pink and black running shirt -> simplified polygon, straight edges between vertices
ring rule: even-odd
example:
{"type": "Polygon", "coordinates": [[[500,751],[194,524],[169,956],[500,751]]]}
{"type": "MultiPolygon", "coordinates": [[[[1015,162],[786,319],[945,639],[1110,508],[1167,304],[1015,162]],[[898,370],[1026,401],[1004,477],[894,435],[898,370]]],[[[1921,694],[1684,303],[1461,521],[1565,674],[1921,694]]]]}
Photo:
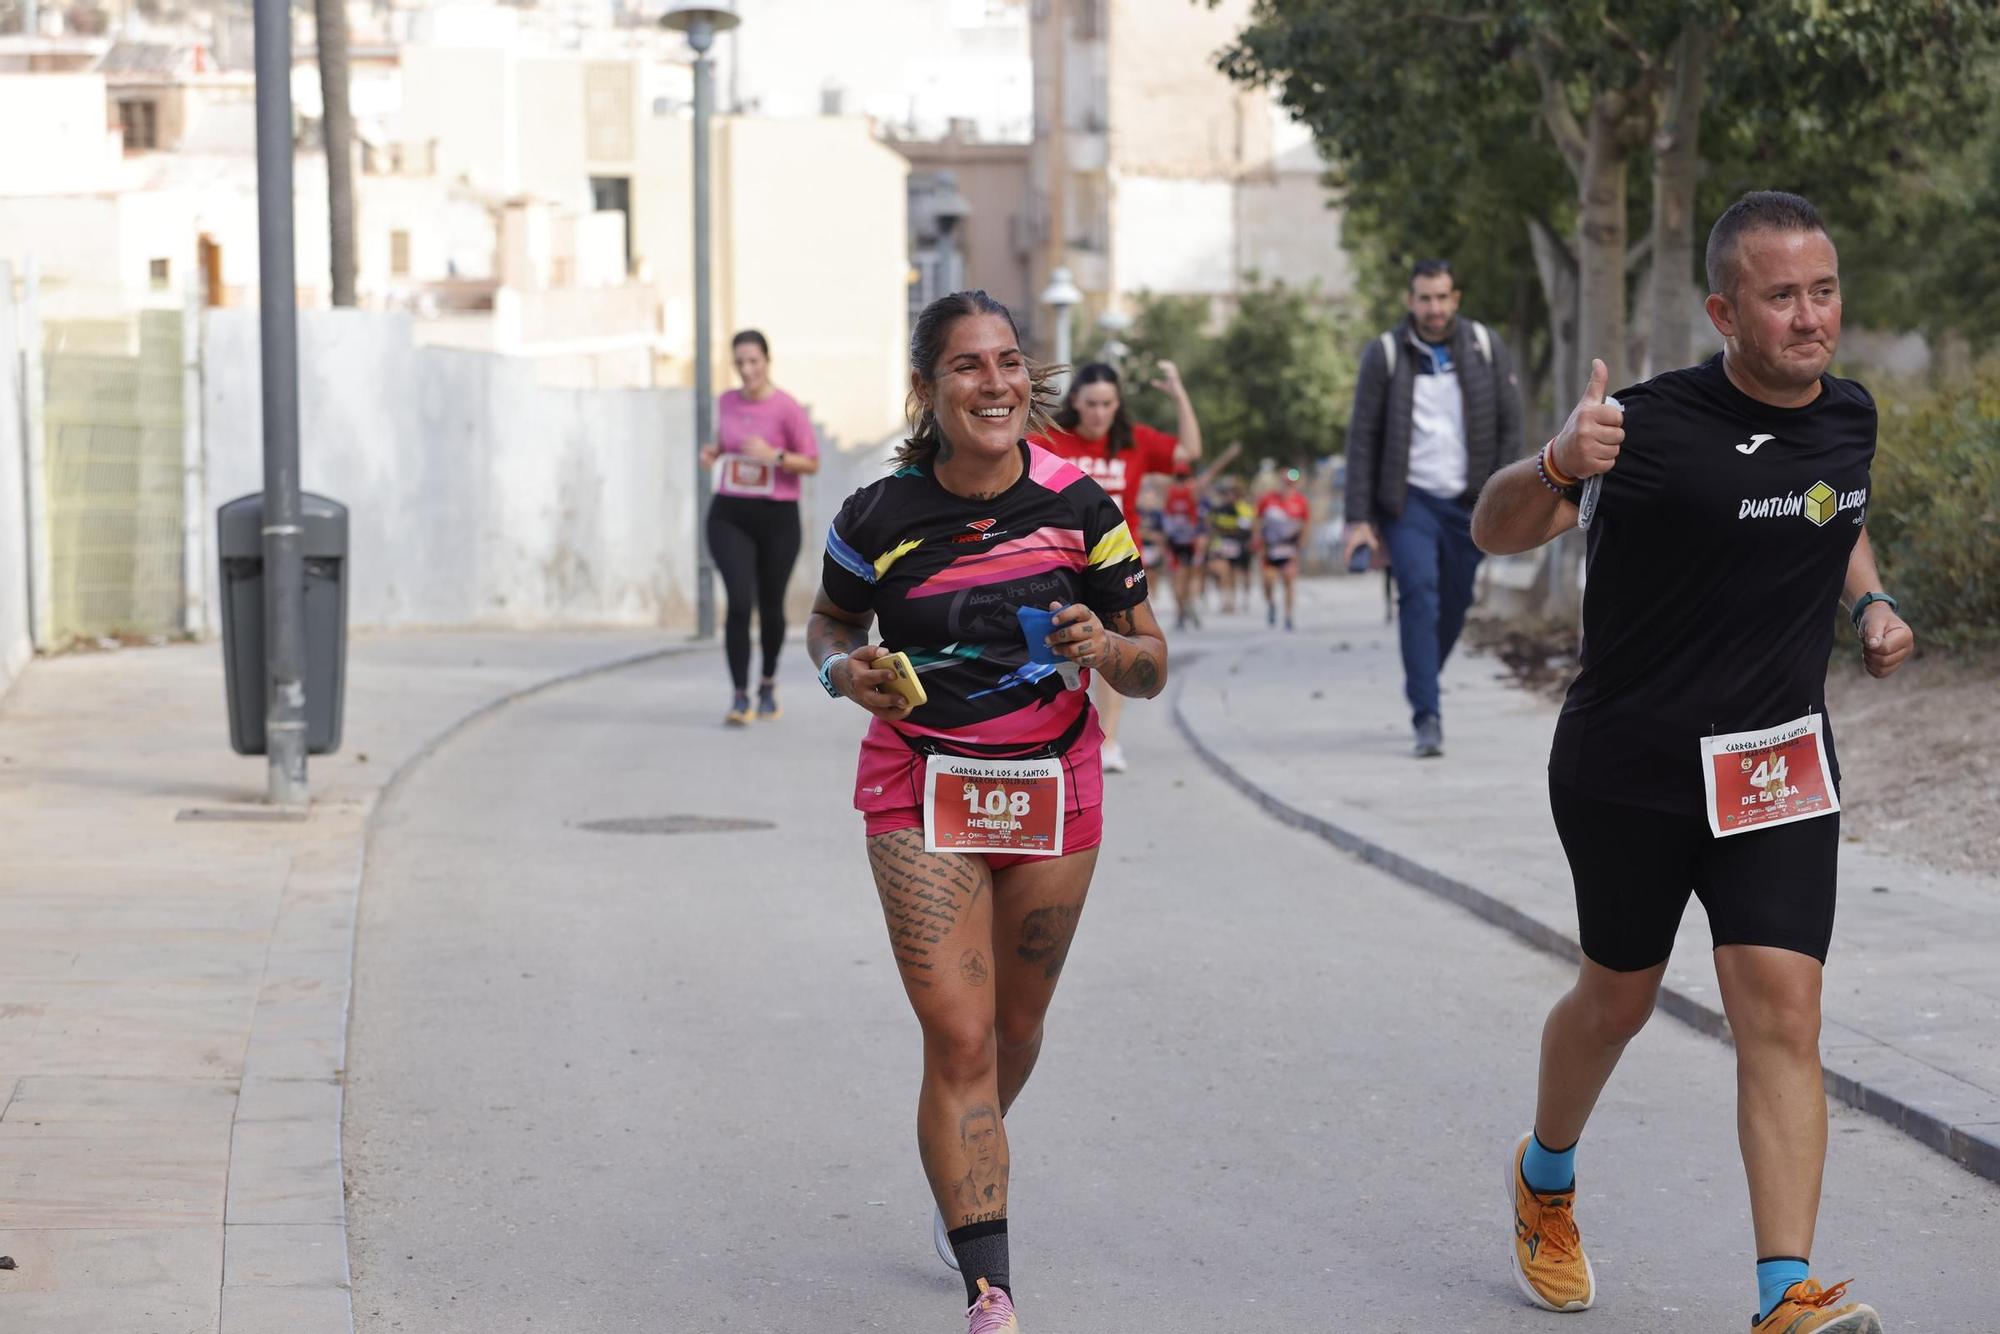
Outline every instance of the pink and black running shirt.
{"type": "Polygon", "coordinates": [[[1020,480],[994,500],[974,501],[944,490],[927,467],[907,466],[853,494],[828,530],[822,584],[829,599],[849,612],[874,612],[884,646],[910,655],[929,699],[893,728],[877,719],[867,741],[976,757],[1009,758],[1038,754],[1082,733],[1088,691],[1067,691],[1054,664],[1031,663],[1015,609],[1082,602],[1104,619],[1147,600],[1146,574],[1119,506],[1077,466],[1023,441],[1024,470],[1020,480]]]}

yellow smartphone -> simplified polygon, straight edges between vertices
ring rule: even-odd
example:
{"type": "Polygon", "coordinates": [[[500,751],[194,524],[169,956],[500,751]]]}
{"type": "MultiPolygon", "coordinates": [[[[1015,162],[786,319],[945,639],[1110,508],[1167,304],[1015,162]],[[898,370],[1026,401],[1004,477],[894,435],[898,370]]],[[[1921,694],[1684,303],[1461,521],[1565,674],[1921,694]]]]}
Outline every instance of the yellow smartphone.
{"type": "Polygon", "coordinates": [[[906,653],[898,651],[877,659],[874,665],[894,673],[895,678],[886,688],[904,697],[914,709],[927,703],[927,695],[914,666],[906,653]]]}

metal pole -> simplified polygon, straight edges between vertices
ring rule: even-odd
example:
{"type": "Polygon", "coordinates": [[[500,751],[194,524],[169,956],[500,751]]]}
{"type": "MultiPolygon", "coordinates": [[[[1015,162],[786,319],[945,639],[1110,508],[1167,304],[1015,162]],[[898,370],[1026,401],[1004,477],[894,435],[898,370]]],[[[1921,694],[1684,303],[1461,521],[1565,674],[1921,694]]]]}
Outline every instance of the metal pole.
{"type": "Polygon", "coordinates": [[[202,274],[197,270],[191,273],[184,295],[182,316],[183,506],[183,599],[181,629],[196,639],[207,633],[207,595],[204,577],[209,567],[206,549],[206,505],[205,465],[202,428],[201,331],[202,274]]]}
{"type": "Polygon", "coordinates": [[[296,286],[293,217],[293,152],[291,91],[292,26],[288,0],[253,0],[259,227],[264,491],[263,536],[267,705],[267,800],[274,805],[298,806],[308,803],[305,692],[304,577],[300,491],[296,286]]]}
{"type": "Polygon", "coordinates": [[[52,531],[47,469],[45,351],[40,311],[39,263],[31,254],[24,262],[23,285],[24,308],[20,329],[22,352],[22,416],[26,470],[25,492],[29,530],[28,552],[30,564],[30,637],[36,650],[46,652],[57,647],[53,612],[52,531]]]}
{"type": "Polygon", "coordinates": [[[698,639],[713,638],[716,618],[713,562],[703,534],[711,497],[711,474],[700,464],[699,449],[714,439],[714,400],[712,378],[711,238],[710,231],[710,126],[712,111],[712,65],[707,53],[713,41],[713,29],[705,22],[696,22],[688,31],[688,40],[695,53],[693,138],[695,311],[696,487],[695,539],[697,550],[696,602],[698,639]]]}

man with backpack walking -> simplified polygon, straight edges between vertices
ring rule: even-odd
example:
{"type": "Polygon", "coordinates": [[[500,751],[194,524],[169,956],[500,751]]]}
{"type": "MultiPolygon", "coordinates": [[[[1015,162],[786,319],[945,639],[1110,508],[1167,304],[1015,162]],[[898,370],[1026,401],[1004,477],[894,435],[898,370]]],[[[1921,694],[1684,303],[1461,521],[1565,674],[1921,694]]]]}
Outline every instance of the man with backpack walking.
{"type": "Polygon", "coordinates": [[[1484,324],[1458,318],[1460,296],[1448,260],[1432,259],[1414,265],[1405,297],[1410,316],[1366,347],[1361,358],[1348,434],[1343,558],[1350,564],[1364,545],[1378,562],[1386,554],[1397,586],[1401,650],[1418,758],[1443,754],[1438,676],[1462,629],[1482,556],[1470,535],[1470,514],[1488,477],[1523,454],[1521,411],[1515,374],[1503,344],[1484,324]]]}

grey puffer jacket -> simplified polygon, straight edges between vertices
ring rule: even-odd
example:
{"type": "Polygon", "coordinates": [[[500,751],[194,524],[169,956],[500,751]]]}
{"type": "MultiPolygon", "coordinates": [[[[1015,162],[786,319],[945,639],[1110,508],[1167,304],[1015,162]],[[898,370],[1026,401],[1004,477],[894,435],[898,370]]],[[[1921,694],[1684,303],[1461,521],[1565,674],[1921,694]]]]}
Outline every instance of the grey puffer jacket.
{"type": "MultiPolygon", "coordinates": [[[[1389,333],[1399,349],[1392,372],[1381,339],[1372,340],[1362,355],[1346,445],[1346,492],[1344,516],[1348,522],[1371,522],[1400,516],[1406,503],[1416,358],[1429,355],[1415,332],[1414,319],[1407,317],[1389,333]]],[[[1450,343],[1462,394],[1468,460],[1467,489],[1460,501],[1470,506],[1494,471],[1525,454],[1516,377],[1501,339],[1487,330],[1483,350],[1473,320],[1456,319],[1450,343]]]]}

